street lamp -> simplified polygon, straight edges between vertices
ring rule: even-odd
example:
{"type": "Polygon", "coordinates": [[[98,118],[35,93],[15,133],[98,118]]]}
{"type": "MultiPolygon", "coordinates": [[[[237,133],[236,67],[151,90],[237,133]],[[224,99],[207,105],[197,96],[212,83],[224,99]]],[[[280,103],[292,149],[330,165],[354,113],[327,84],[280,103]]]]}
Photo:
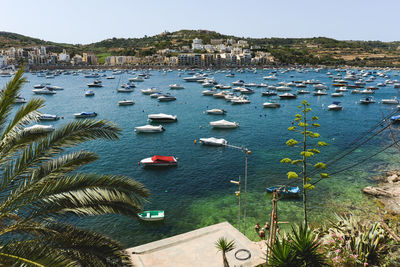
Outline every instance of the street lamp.
{"type": "Polygon", "coordinates": [[[239,181],[231,180],[230,181],[231,183],[239,185],[238,186],[238,191],[235,192],[236,196],[238,196],[238,207],[239,205],[238,214],[238,229],[240,233],[240,223],[241,207],[241,176],[239,176],[239,181]]]}
{"type": "MultiPolygon", "coordinates": [[[[246,229],[246,212],[247,188],[247,177],[248,155],[251,154],[251,151],[244,147],[240,147],[232,145],[226,144],[225,146],[240,150],[244,152],[245,154],[245,173],[244,196],[244,212],[243,216],[244,226],[243,234],[245,235],[246,229]]],[[[240,197],[239,199],[239,213],[240,211],[240,197]]],[[[240,219],[240,214],[239,216],[239,221],[240,219]]],[[[240,191],[239,189],[239,193],[240,195],[240,191]]],[[[240,232],[240,229],[239,230],[240,232]]]]}

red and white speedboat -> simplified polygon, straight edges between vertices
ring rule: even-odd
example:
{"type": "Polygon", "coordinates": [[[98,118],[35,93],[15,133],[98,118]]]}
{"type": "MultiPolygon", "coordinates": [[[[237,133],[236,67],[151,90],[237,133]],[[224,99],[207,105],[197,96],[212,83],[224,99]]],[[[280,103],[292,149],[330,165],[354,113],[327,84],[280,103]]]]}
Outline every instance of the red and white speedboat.
{"type": "Polygon", "coordinates": [[[177,158],[176,158],[172,156],[165,156],[155,155],[155,156],[143,159],[139,162],[144,166],[155,166],[159,167],[168,166],[177,166],[177,158]]]}

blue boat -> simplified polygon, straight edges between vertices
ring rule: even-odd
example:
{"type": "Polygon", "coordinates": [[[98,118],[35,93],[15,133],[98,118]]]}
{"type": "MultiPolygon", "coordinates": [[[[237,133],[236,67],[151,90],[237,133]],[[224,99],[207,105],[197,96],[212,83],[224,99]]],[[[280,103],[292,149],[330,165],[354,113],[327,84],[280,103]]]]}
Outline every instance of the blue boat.
{"type": "Polygon", "coordinates": [[[397,115],[393,116],[390,118],[393,123],[400,123],[400,115],[397,115]]]}
{"type": "Polygon", "coordinates": [[[275,189],[276,190],[278,191],[278,194],[290,196],[298,196],[300,190],[298,186],[294,187],[278,186],[273,186],[271,187],[267,187],[266,189],[268,193],[273,193],[275,189]]]}

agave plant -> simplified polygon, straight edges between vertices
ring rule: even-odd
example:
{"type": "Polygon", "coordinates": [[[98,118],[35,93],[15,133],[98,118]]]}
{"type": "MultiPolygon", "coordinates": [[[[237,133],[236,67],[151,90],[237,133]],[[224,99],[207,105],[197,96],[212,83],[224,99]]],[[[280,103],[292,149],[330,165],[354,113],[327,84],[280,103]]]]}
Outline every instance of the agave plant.
{"type": "Polygon", "coordinates": [[[292,230],[290,234],[285,236],[281,241],[277,240],[274,245],[270,249],[270,256],[268,260],[268,265],[272,267],[301,266],[305,266],[318,267],[327,265],[325,259],[324,255],[319,252],[320,245],[315,234],[306,226],[301,225],[297,227],[292,227],[292,230]]]}
{"type": "Polygon", "coordinates": [[[273,246],[269,248],[270,255],[269,258],[268,262],[268,266],[275,267],[284,267],[299,266],[299,261],[297,260],[295,251],[289,240],[282,238],[281,240],[278,238],[273,246]]]}
{"type": "Polygon", "coordinates": [[[234,249],[235,249],[235,245],[234,241],[226,241],[228,240],[224,237],[220,237],[215,243],[215,246],[218,250],[222,252],[223,260],[224,267],[229,267],[229,264],[226,257],[226,253],[234,249]]]}
{"type": "Polygon", "coordinates": [[[13,105],[25,81],[22,67],[0,93],[0,262],[1,266],[119,266],[130,265],[129,259],[120,243],[101,234],[64,223],[65,219],[71,216],[92,216],[106,214],[120,214],[136,217],[150,192],[140,183],[128,177],[111,175],[84,174],[77,171],[80,167],[96,160],[99,156],[89,151],[72,151],[71,147],[78,145],[86,141],[98,139],[114,140],[118,138],[121,130],[113,123],[103,120],[85,120],[70,122],[51,133],[41,133],[25,130],[26,126],[38,120],[40,114],[39,109],[44,106],[44,100],[35,98],[19,108],[12,117],[13,105]]]}

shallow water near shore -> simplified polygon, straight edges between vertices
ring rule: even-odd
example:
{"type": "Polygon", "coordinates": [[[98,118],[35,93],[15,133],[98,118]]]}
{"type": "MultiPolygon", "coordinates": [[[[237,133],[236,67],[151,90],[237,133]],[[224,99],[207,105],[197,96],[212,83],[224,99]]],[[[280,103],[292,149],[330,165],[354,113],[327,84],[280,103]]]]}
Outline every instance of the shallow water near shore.
{"type": "MultiPolygon", "coordinates": [[[[90,98],[83,96],[91,80],[80,76],[61,75],[49,80],[26,73],[29,82],[23,87],[22,96],[28,99],[33,97],[33,85],[45,82],[66,88],[52,96],[42,96],[47,102],[42,112],[64,116],[59,121],[42,123],[57,127],[73,119],[73,113],[84,111],[94,111],[99,113],[98,119],[107,119],[115,122],[124,130],[120,140],[114,142],[102,141],[93,141],[76,148],[94,151],[100,155],[99,160],[80,169],[84,172],[127,175],[145,184],[152,194],[150,202],[145,205],[145,209],[165,209],[166,218],[163,222],[149,223],[126,217],[112,215],[81,219],[73,217],[71,221],[81,226],[100,231],[121,241],[125,246],[130,247],[199,228],[226,220],[238,228],[238,200],[234,193],[238,187],[228,181],[237,179],[240,174],[244,181],[244,152],[228,147],[208,147],[193,143],[196,138],[209,137],[225,138],[230,144],[247,147],[252,152],[248,157],[248,183],[246,233],[249,238],[257,240],[253,227],[257,222],[263,224],[268,220],[271,209],[271,196],[265,192],[265,187],[288,183],[286,173],[294,168],[279,162],[284,157],[294,157],[298,150],[286,146],[284,141],[295,136],[287,130],[298,111],[297,107],[304,98],[311,104],[312,114],[319,117],[321,139],[330,145],[322,149],[317,161],[326,161],[349,147],[352,141],[379,123],[383,116],[391,113],[396,105],[384,105],[377,103],[365,106],[358,102],[364,95],[346,93],[344,97],[301,95],[295,100],[281,100],[282,107],[278,109],[263,109],[261,104],[269,99],[261,96],[262,88],[255,88],[256,93],[249,96],[251,105],[232,105],[220,99],[202,96],[203,87],[198,83],[185,83],[175,70],[166,74],[153,70],[151,78],[137,84],[134,92],[129,94],[116,93],[116,88],[134,75],[123,74],[114,80],[103,79],[104,88],[95,89],[96,95],[90,98]],[[161,112],[178,116],[178,123],[165,124],[166,131],[160,134],[134,134],[134,127],[147,124],[147,114],[161,112]],[[144,169],[136,163],[155,154],[176,156],[180,159],[178,167],[167,169],[144,169]],[[207,124],[223,117],[206,115],[204,111],[211,108],[222,108],[228,111],[224,119],[239,122],[241,127],[233,130],[213,130],[207,124]],[[154,86],[159,87],[164,93],[169,92],[178,98],[175,102],[161,103],[139,91],[154,86]],[[341,112],[328,111],[325,107],[333,101],[341,101],[344,108],[341,112]],[[134,106],[119,107],[117,101],[133,98],[136,102],[134,106]],[[186,87],[182,90],[168,90],[168,84],[179,83],[186,87]]],[[[398,149],[392,148],[361,164],[321,182],[309,193],[310,223],[318,224],[333,216],[334,212],[349,211],[367,212],[374,209],[374,201],[363,195],[360,190],[365,186],[374,183],[370,178],[382,171],[397,167],[398,149]]],[[[250,72],[236,73],[236,78],[227,78],[224,73],[208,74],[224,85],[240,79],[250,82],[275,84],[280,81],[305,80],[314,79],[328,84],[332,93],[332,83],[325,71],[302,73],[291,71],[283,74],[278,73],[279,81],[264,81],[262,77],[271,74],[267,69],[256,74],[250,72]]],[[[386,131],[327,169],[328,173],[341,169],[373,154],[392,141],[386,131]]],[[[302,222],[302,199],[282,199],[278,205],[279,220],[291,223],[282,225],[283,230],[290,228],[290,224],[302,222]]],[[[391,85],[377,91],[374,96],[378,103],[381,98],[390,98],[399,93],[391,85]]],[[[9,78],[0,77],[0,85],[4,85],[9,78]]],[[[385,80],[378,77],[372,85],[385,80]]]]}

